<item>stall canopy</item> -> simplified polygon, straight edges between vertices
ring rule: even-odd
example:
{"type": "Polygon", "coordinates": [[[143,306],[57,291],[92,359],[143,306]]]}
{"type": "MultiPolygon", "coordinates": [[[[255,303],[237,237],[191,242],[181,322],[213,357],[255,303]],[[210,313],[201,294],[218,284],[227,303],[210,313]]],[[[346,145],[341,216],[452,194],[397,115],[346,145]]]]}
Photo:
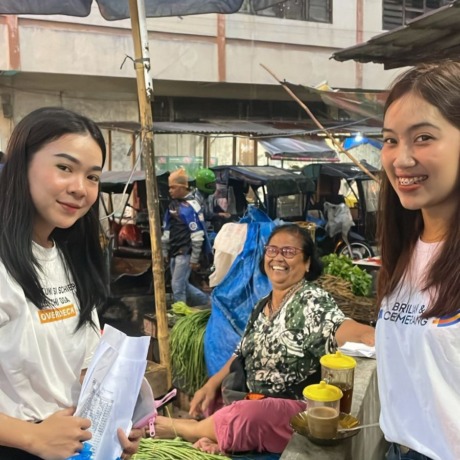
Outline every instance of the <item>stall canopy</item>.
{"type": "Polygon", "coordinates": [[[383,121],[383,108],[387,95],[387,91],[340,90],[330,87],[326,82],[314,87],[285,82],[290,89],[301,98],[303,94],[306,96],[313,94],[320,97],[324,104],[338,108],[346,112],[352,120],[359,121],[365,119],[375,123],[383,121]]]}
{"type": "Polygon", "coordinates": [[[415,65],[422,62],[433,62],[445,58],[460,59],[460,0],[456,0],[451,3],[426,14],[422,15],[411,21],[406,25],[374,37],[365,43],[350,47],[334,53],[331,57],[339,61],[353,60],[365,63],[371,62],[384,64],[384,69],[389,69],[415,65]]]}
{"type": "Polygon", "coordinates": [[[306,193],[314,189],[314,184],[303,176],[294,172],[272,166],[217,166],[212,168],[216,175],[218,182],[228,184],[230,179],[241,181],[256,187],[266,186],[268,195],[279,196],[301,193],[306,193]]]}
{"type": "Polygon", "coordinates": [[[259,140],[259,144],[262,145],[270,159],[275,160],[318,161],[339,161],[337,154],[324,140],[309,140],[307,141],[293,138],[289,138],[277,137],[279,138],[274,138],[259,140]]]}
{"type": "MultiPolygon", "coordinates": [[[[308,135],[322,136],[321,132],[310,121],[260,122],[254,122],[246,120],[233,120],[210,121],[202,120],[198,122],[153,122],[153,133],[158,134],[190,134],[206,136],[221,135],[247,136],[260,139],[282,137],[296,137],[308,135]]],[[[381,124],[374,126],[363,124],[368,120],[360,120],[361,122],[325,122],[324,125],[333,136],[340,137],[355,136],[359,133],[368,137],[381,137],[381,124]]],[[[141,126],[138,122],[116,121],[98,121],[99,128],[131,134],[136,134],[140,132],[141,126]]]]}
{"type": "MultiPolygon", "coordinates": [[[[370,180],[370,177],[366,174],[358,167],[352,163],[338,163],[336,164],[324,164],[308,165],[302,169],[302,172],[307,178],[315,180],[321,175],[319,174],[351,180],[355,179],[366,180],[370,180]]],[[[376,174],[380,171],[368,163],[364,161],[360,162],[372,173],[376,174]]]]}
{"type": "MultiPolygon", "coordinates": [[[[270,124],[259,123],[243,120],[226,120],[223,121],[177,122],[153,122],[153,132],[156,134],[183,134],[206,135],[237,135],[255,137],[290,136],[301,135],[305,133],[304,129],[277,128],[270,124]]],[[[140,124],[135,122],[127,122],[106,121],[98,123],[99,128],[130,133],[136,133],[140,131],[140,124]]]]}
{"type": "MultiPolygon", "coordinates": [[[[145,0],[145,12],[147,17],[181,16],[199,14],[214,13],[229,14],[237,12],[243,4],[243,0],[145,0]]],[[[0,0],[0,14],[58,14],[83,17],[90,15],[93,0],[42,0],[38,1],[28,0],[0,0]]],[[[127,0],[96,0],[101,14],[107,20],[115,20],[130,18],[129,4],[127,0]]],[[[256,11],[281,2],[281,0],[251,0],[251,7],[256,11]]]]}

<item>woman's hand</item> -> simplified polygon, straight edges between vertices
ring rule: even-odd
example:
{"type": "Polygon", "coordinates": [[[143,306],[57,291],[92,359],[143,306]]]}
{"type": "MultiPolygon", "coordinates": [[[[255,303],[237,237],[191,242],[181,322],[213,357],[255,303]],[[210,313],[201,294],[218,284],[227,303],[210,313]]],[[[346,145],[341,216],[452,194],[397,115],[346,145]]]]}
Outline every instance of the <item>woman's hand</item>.
{"type": "Polygon", "coordinates": [[[360,339],[361,343],[363,343],[369,346],[375,346],[375,329],[372,327],[368,326],[369,329],[364,329],[361,334],[360,339]]]}
{"type": "Polygon", "coordinates": [[[195,392],[195,393],[190,404],[189,416],[195,417],[202,416],[212,402],[215,400],[217,391],[213,386],[206,384],[195,392]]]}
{"type": "Polygon", "coordinates": [[[123,429],[119,428],[117,432],[118,437],[123,450],[121,457],[122,460],[127,460],[133,455],[137,452],[139,446],[140,440],[144,437],[144,433],[145,433],[144,429],[132,429],[128,437],[124,433],[123,429]]]}
{"type": "Polygon", "coordinates": [[[75,408],[70,408],[56,412],[42,422],[37,424],[30,423],[30,427],[28,435],[28,446],[25,450],[45,460],[64,460],[74,455],[83,449],[83,443],[91,439],[92,435],[88,430],[91,424],[89,419],[73,416],[75,408]]]}
{"type": "Polygon", "coordinates": [[[375,330],[373,327],[359,323],[351,319],[346,319],[339,327],[336,332],[335,336],[338,346],[342,346],[346,342],[354,342],[363,343],[370,346],[375,346],[375,330]]]}

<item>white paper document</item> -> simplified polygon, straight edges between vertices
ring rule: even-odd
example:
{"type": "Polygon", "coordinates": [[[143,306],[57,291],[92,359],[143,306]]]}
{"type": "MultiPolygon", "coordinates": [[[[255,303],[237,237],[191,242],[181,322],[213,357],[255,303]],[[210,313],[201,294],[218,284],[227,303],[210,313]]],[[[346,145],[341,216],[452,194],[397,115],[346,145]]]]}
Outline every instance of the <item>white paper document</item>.
{"type": "Polygon", "coordinates": [[[103,335],[85,376],[76,411],[76,415],[90,419],[92,438],[89,442],[92,452],[91,460],[116,460],[120,455],[122,450],[117,435],[117,429],[122,428],[127,435],[131,429],[133,414],[146,368],[147,362],[146,358],[151,337],[129,337],[109,325],[105,325],[103,335]]]}
{"type": "Polygon", "coordinates": [[[351,356],[358,357],[375,358],[375,346],[369,346],[362,343],[347,342],[341,347],[339,347],[339,351],[346,355],[351,356]]]}

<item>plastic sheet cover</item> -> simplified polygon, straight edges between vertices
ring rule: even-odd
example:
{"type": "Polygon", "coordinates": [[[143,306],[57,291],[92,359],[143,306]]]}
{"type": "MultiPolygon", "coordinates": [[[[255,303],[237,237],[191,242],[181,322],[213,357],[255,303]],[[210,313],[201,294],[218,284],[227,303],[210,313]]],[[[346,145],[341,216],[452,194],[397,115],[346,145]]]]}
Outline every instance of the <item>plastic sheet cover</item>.
{"type": "Polygon", "coordinates": [[[257,301],[270,292],[271,287],[267,277],[260,272],[259,263],[263,255],[263,248],[266,243],[271,232],[277,223],[272,221],[261,211],[251,207],[248,213],[240,222],[248,224],[247,235],[243,250],[236,258],[223,280],[215,287],[211,296],[212,306],[212,311],[205,334],[204,345],[206,363],[209,375],[213,375],[221,369],[231,356],[240,340],[250,314],[257,301]]]}

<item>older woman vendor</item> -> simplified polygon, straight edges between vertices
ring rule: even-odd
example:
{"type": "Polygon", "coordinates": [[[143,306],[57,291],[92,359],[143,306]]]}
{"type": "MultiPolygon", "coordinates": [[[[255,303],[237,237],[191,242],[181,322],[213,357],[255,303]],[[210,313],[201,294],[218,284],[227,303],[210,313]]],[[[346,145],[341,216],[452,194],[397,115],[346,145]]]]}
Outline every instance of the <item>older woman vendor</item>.
{"type": "Polygon", "coordinates": [[[319,380],[320,365],[319,360],[322,355],[334,352],[337,346],[349,341],[374,345],[374,329],[346,317],[329,294],[312,282],[321,274],[322,267],[313,242],[307,231],[296,225],[289,224],[275,228],[268,240],[261,266],[272,284],[272,292],[258,302],[254,310],[257,314],[249,323],[235,353],[218,373],[211,377],[203,387],[197,391],[191,403],[190,415],[201,416],[215,399],[225,378],[229,373],[232,362],[238,357],[244,361],[247,390],[267,396],[259,400],[239,400],[218,410],[210,416],[201,420],[158,417],[156,423],[156,432],[159,437],[179,436],[196,444],[198,448],[211,452],[233,452],[254,451],[283,452],[292,434],[288,421],[292,416],[305,409],[305,403],[296,398],[301,398],[301,385],[315,377],[319,380]]]}

